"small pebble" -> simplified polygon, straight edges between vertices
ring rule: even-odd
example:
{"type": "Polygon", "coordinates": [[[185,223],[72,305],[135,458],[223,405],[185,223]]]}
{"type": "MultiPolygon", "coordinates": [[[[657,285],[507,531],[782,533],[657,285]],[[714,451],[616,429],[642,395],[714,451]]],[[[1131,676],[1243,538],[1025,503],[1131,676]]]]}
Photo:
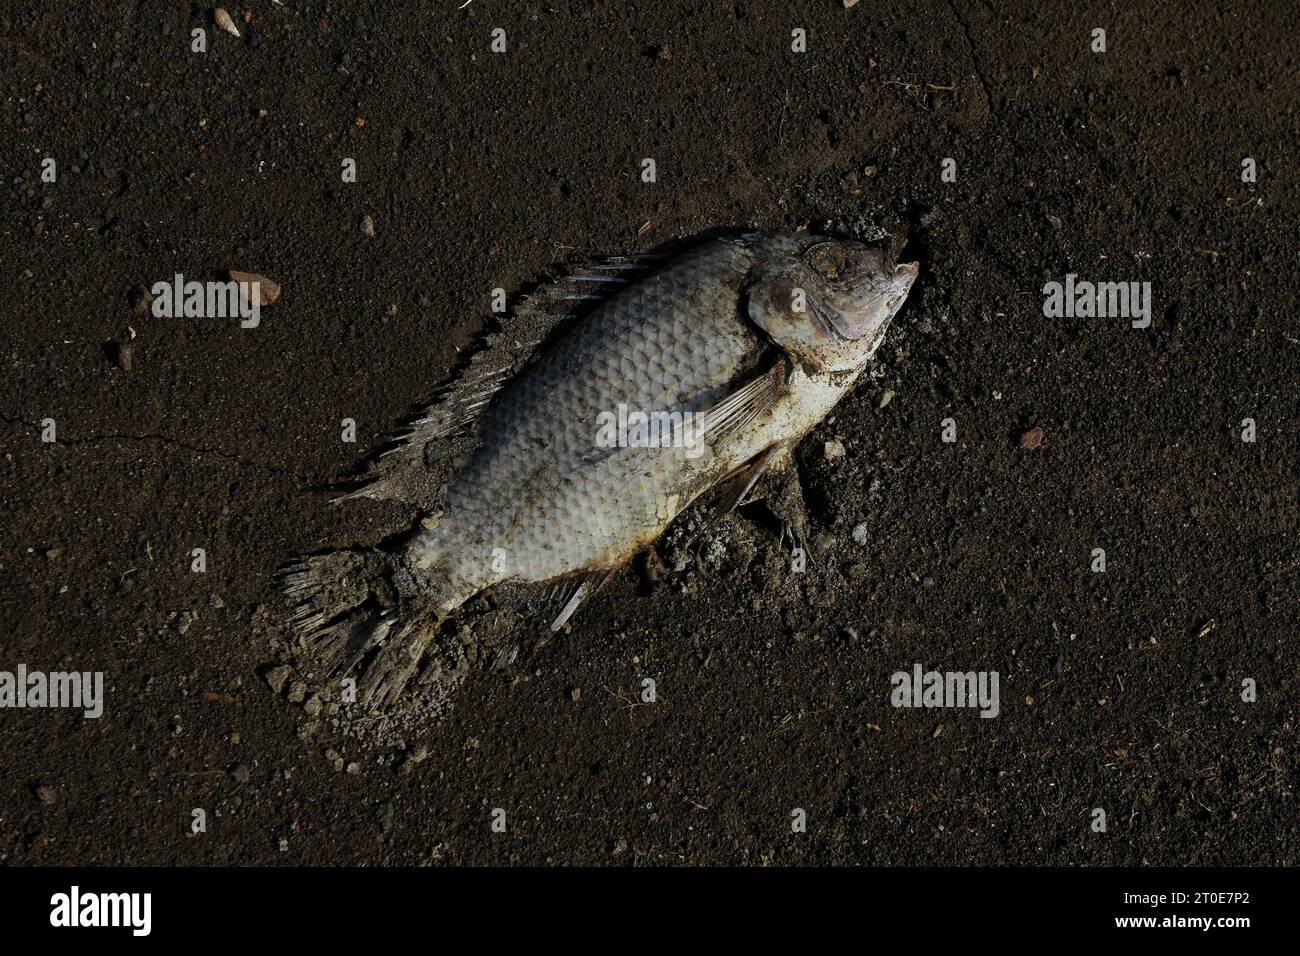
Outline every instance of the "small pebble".
{"type": "Polygon", "coordinates": [[[1035,450],[1043,446],[1046,434],[1046,430],[1041,426],[1034,426],[1020,435],[1018,443],[1021,449],[1030,450],[1035,450]]]}
{"type": "Polygon", "coordinates": [[[286,665],[281,665],[266,672],[264,678],[269,687],[278,694],[282,691],[285,685],[292,676],[292,669],[286,665]]]}
{"type": "Polygon", "coordinates": [[[250,289],[253,284],[257,284],[259,295],[259,306],[266,306],[276,301],[280,294],[280,287],[278,283],[262,275],[240,271],[230,270],[228,274],[231,280],[240,285],[240,293],[246,301],[251,301],[250,289]]]}
{"type": "Polygon", "coordinates": [[[854,542],[862,547],[867,544],[869,540],[869,529],[865,523],[858,523],[852,528],[851,535],[854,542]]]}
{"type": "Polygon", "coordinates": [[[361,219],[360,228],[361,232],[368,238],[374,238],[376,233],[373,219],[369,214],[365,214],[361,219]]]}
{"type": "Polygon", "coordinates": [[[826,460],[834,460],[839,458],[843,458],[846,454],[846,449],[842,442],[837,439],[833,439],[824,443],[824,456],[826,460]]]}

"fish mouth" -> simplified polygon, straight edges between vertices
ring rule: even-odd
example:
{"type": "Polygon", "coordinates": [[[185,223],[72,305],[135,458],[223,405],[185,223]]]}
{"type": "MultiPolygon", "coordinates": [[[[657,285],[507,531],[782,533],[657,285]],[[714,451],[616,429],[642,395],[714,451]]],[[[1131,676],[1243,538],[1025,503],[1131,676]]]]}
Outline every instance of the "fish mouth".
{"type": "Polygon", "coordinates": [[[851,334],[852,325],[844,326],[842,313],[818,299],[813,299],[811,303],[812,307],[812,317],[819,331],[828,339],[849,342],[856,340],[862,336],[851,334]]]}
{"type": "Polygon", "coordinates": [[[913,262],[898,265],[882,279],[875,280],[864,293],[840,307],[819,298],[811,300],[811,313],[816,327],[830,340],[844,342],[858,342],[872,334],[875,330],[889,322],[901,307],[919,271],[919,263],[913,262]]]}

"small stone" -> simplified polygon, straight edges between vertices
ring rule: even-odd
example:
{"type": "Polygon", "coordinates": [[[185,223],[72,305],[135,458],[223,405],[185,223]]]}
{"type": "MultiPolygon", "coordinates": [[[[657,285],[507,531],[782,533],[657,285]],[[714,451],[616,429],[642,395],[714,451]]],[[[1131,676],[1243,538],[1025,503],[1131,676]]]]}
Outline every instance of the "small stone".
{"type": "Polygon", "coordinates": [[[231,772],[231,776],[234,781],[241,784],[245,784],[249,782],[251,774],[247,765],[241,763],[235,766],[231,772]]]}
{"type": "Polygon", "coordinates": [[[846,453],[846,449],[842,442],[837,439],[833,439],[824,443],[824,456],[826,460],[833,460],[845,457],[846,453]]]}
{"type": "Polygon", "coordinates": [[[1035,450],[1043,446],[1046,433],[1046,430],[1041,426],[1034,426],[1021,434],[1018,441],[1019,447],[1025,450],[1035,450]]]}
{"type": "Polygon", "coordinates": [[[304,710],[307,715],[312,716],[317,716],[321,711],[323,706],[319,695],[313,695],[304,703],[304,710]]]}
{"type": "Polygon", "coordinates": [[[361,763],[354,761],[347,764],[346,769],[346,773],[350,775],[360,775],[361,771],[361,763]]]}
{"type": "Polygon", "coordinates": [[[881,395],[878,404],[878,409],[883,409],[888,406],[895,396],[896,392],[890,389],[885,389],[881,395]]]}
{"type": "Polygon", "coordinates": [[[290,686],[288,694],[288,702],[296,704],[303,703],[306,697],[307,691],[307,685],[301,681],[294,681],[290,686]]]}
{"type": "Polygon", "coordinates": [[[239,284],[240,288],[240,295],[247,301],[251,302],[251,288],[256,285],[258,292],[259,306],[266,306],[276,301],[281,293],[279,284],[264,276],[252,273],[230,270],[228,274],[231,280],[239,284]]]}
{"type": "Polygon", "coordinates": [[[581,688],[575,687],[569,691],[569,699],[574,702],[580,701],[581,696],[581,688]]]}
{"type": "Polygon", "coordinates": [[[57,802],[57,791],[51,786],[47,784],[41,784],[35,788],[34,793],[36,797],[42,805],[51,806],[57,802]]]}
{"type": "Polygon", "coordinates": [[[269,687],[277,694],[283,690],[284,686],[292,676],[292,669],[286,665],[281,665],[269,670],[264,674],[264,678],[269,687]]]}
{"type": "Polygon", "coordinates": [[[868,544],[869,538],[869,529],[865,523],[858,523],[853,527],[851,532],[852,540],[857,544],[861,546],[868,544]]]}
{"type": "Polygon", "coordinates": [[[362,218],[360,224],[360,231],[368,238],[374,238],[376,234],[374,220],[369,214],[365,214],[362,218]]]}

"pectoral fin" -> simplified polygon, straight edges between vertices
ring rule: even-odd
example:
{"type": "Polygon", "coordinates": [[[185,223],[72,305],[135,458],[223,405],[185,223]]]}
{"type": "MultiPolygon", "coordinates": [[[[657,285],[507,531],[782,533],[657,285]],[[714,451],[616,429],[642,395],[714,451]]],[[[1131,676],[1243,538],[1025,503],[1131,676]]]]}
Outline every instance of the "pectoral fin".
{"type": "Polygon", "coordinates": [[[779,360],[772,367],[729,394],[705,413],[704,426],[704,438],[707,443],[716,444],[772,408],[785,393],[786,377],[786,364],[779,360]]]}

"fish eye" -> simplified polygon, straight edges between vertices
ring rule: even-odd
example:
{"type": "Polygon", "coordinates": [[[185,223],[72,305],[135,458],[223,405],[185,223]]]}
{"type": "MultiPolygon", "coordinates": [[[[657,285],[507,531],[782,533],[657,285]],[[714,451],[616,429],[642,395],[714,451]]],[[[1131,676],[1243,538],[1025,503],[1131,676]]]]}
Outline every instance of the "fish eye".
{"type": "Polygon", "coordinates": [[[834,278],[842,272],[845,264],[845,257],[843,249],[837,243],[823,242],[808,249],[805,257],[809,266],[819,274],[827,278],[834,278]]]}

